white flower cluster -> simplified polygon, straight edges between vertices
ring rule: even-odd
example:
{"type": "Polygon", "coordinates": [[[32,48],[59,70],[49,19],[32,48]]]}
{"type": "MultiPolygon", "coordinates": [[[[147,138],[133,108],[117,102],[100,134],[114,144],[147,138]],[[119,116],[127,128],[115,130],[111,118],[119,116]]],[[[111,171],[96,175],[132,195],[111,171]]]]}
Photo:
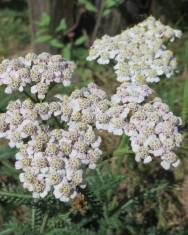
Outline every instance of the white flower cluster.
{"type": "Polygon", "coordinates": [[[6,113],[1,113],[0,116],[0,135],[1,139],[2,137],[6,138],[9,142],[9,146],[11,147],[15,147],[19,148],[22,143],[23,143],[24,139],[26,139],[36,134],[41,127],[40,128],[40,123],[37,118],[37,113],[34,108],[34,105],[30,99],[26,100],[22,103],[18,98],[18,100],[9,102],[6,113]]]}
{"type": "Polygon", "coordinates": [[[169,108],[166,104],[162,103],[161,98],[156,98],[151,102],[147,103],[139,107],[137,111],[131,116],[130,121],[125,127],[124,130],[125,134],[130,137],[132,149],[136,154],[135,158],[137,162],[144,161],[144,163],[149,163],[153,158],[157,157],[161,157],[161,166],[165,169],[169,169],[171,165],[175,167],[179,165],[180,161],[176,155],[173,151],[179,146],[182,139],[181,135],[178,131],[178,127],[181,123],[181,118],[174,116],[172,112],[169,112],[169,108]]]}
{"type": "Polygon", "coordinates": [[[95,126],[96,120],[99,116],[104,114],[106,110],[110,107],[110,102],[105,92],[97,87],[97,85],[93,83],[92,83],[85,87],[79,90],[75,90],[69,97],[57,95],[58,100],[60,100],[59,104],[62,103],[62,107],[59,110],[59,115],[61,116],[61,120],[67,122],[67,124],[71,129],[78,128],[83,128],[87,126],[87,125],[91,125],[95,126]]]}
{"type": "Polygon", "coordinates": [[[144,84],[134,83],[123,82],[117,89],[116,94],[112,95],[112,97],[111,98],[113,103],[118,104],[122,104],[135,103],[139,104],[146,100],[146,98],[150,96],[153,92],[151,88],[144,84]]]}
{"type": "Polygon", "coordinates": [[[92,120],[88,121],[87,115],[85,110],[86,106],[80,107],[79,111],[83,111],[82,119],[75,119],[76,115],[75,112],[78,112],[78,108],[72,104],[77,101],[76,96],[81,102],[81,94],[86,96],[81,103],[86,102],[88,111],[92,101],[94,102],[93,98],[96,97],[96,101],[100,101],[104,97],[105,93],[99,89],[93,83],[88,88],[84,88],[75,92],[69,97],[65,96],[60,98],[69,101],[69,104],[61,101],[48,103],[49,102],[34,103],[29,99],[22,102],[18,100],[10,102],[5,113],[0,113],[0,137],[6,138],[9,142],[9,147],[16,147],[20,150],[16,155],[16,168],[23,171],[20,175],[20,179],[24,187],[33,192],[33,197],[44,197],[52,190],[55,197],[62,201],[68,201],[76,196],[77,186],[81,187],[85,187],[84,176],[87,169],[95,169],[96,163],[101,156],[102,152],[99,148],[101,142],[101,138],[96,136],[92,126],[92,120]],[[54,116],[61,116],[62,114],[64,118],[64,122],[67,126],[66,130],[60,127],[53,129],[45,122],[54,116]],[[65,120],[66,110],[69,110],[67,115],[65,120]],[[80,96],[75,95],[79,93],[80,91],[80,96]],[[87,95],[89,101],[87,103],[87,95]],[[101,99],[96,95],[101,96],[101,99]],[[74,120],[74,126],[72,124],[74,120]]]}
{"type": "Polygon", "coordinates": [[[11,60],[7,59],[3,60],[0,66],[0,86],[5,84],[5,93],[10,94],[15,91],[23,92],[25,87],[30,84],[32,93],[37,95],[39,99],[44,99],[47,92],[50,86],[54,83],[58,83],[62,84],[66,86],[70,85],[70,81],[75,68],[75,64],[73,62],[64,60],[61,55],[51,55],[48,53],[42,53],[38,55],[33,53],[29,53],[24,57],[19,57],[11,60]]]}
{"type": "Polygon", "coordinates": [[[167,50],[164,44],[167,40],[173,41],[175,37],[181,37],[180,31],[172,29],[168,26],[163,25],[152,17],[148,19],[134,27],[114,37],[105,36],[100,40],[96,40],[90,51],[89,60],[99,59],[97,61],[102,64],[109,63],[111,59],[115,59],[116,63],[114,67],[117,75],[117,79],[121,84],[114,95],[109,99],[105,92],[92,83],[86,87],[73,91],[71,95],[56,95],[52,101],[48,102],[44,99],[48,91],[56,82],[65,86],[69,85],[75,67],[74,63],[65,60],[59,55],[51,55],[45,52],[39,55],[31,54],[11,60],[4,60],[0,65],[0,86],[5,84],[5,92],[9,94],[15,91],[23,92],[26,86],[30,85],[32,93],[37,95],[38,99],[32,99],[10,101],[5,112],[0,114],[0,137],[8,140],[10,147],[16,147],[18,151],[15,164],[16,168],[21,170],[20,179],[24,187],[33,193],[33,197],[45,197],[51,190],[57,199],[65,202],[76,196],[78,187],[85,187],[84,179],[87,169],[95,169],[102,152],[99,148],[102,139],[94,133],[94,127],[101,130],[106,130],[116,135],[126,134],[130,139],[136,161],[147,163],[156,158],[160,158],[162,167],[168,170],[171,166],[176,167],[180,162],[175,153],[176,149],[180,144],[182,138],[177,128],[181,123],[181,119],[175,116],[169,110],[168,106],[158,98],[154,98],[154,91],[148,87],[147,82],[158,82],[161,75],[171,76],[177,65],[171,51],[167,50]]]}
{"type": "Polygon", "coordinates": [[[61,201],[67,202],[75,197],[77,193],[77,186],[81,187],[85,187],[84,176],[87,168],[94,169],[97,161],[102,153],[100,149],[94,132],[90,125],[86,130],[70,130],[56,129],[46,132],[42,131],[37,134],[37,136],[32,136],[30,141],[26,144],[21,144],[19,151],[16,155],[16,169],[20,169],[23,171],[20,175],[20,179],[23,184],[23,186],[33,193],[33,197],[44,197],[51,191],[53,191],[54,196],[61,201]]]}
{"type": "Polygon", "coordinates": [[[181,119],[176,117],[169,110],[167,105],[161,102],[159,98],[153,99],[154,95],[154,91],[145,84],[160,81],[160,76],[164,75],[169,78],[176,69],[176,61],[171,51],[167,50],[165,43],[169,41],[174,41],[175,38],[181,37],[181,31],[172,29],[171,27],[164,25],[151,16],[144,21],[116,36],[112,37],[106,35],[95,41],[89,52],[88,60],[96,60],[100,64],[108,64],[111,59],[115,61],[114,69],[117,76],[117,81],[122,83],[117,89],[116,93],[111,97],[111,101],[107,110],[96,118],[96,127],[111,132],[116,135],[122,135],[123,133],[130,137],[132,148],[136,155],[136,161],[150,162],[155,157],[161,157],[161,166],[166,169],[169,169],[171,165],[177,167],[180,161],[174,152],[180,144],[182,138],[177,126],[181,124],[181,119]]]}
{"type": "Polygon", "coordinates": [[[114,69],[117,75],[117,79],[119,82],[128,81],[136,82],[137,81],[144,81],[149,83],[153,82],[157,82],[160,80],[160,76],[163,75],[170,77],[173,73],[176,68],[176,60],[171,51],[166,49],[165,42],[169,40],[172,41],[177,37],[177,38],[181,37],[181,31],[172,29],[168,26],[163,25],[160,21],[155,20],[153,17],[149,17],[144,21],[131,28],[124,31],[120,34],[116,36],[112,37],[106,35],[101,38],[103,39],[97,39],[94,43],[90,50],[89,55],[87,58],[89,61],[97,59],[98,64],[108,64],[111,60],[115,60],[115,64],[114,69]]]}
{"type": "Polygon", "coordinates": [[[152,89],[150,89],[147,85],[124,82],[117,89],[117,90],[116,94],[112,95],[110,105],[105,111],[96,117],[96,127],[99,129],[107,130],[107,131],[111,132],[116,135],[122,135],[124,132],[124,127],[129,120],[130,115],[136,111],[141,103],[145,101],[152,93],[152,89]]]}
{"type": "Polygon", "coordinates": [[[130,138],[132,150],[135,154],[135,160],[139,163],[142,159],[144,163],[148,163],[157,157],[161,159],[161,165],[164,169],[168,170],[171,166],[176,167],[179,165],[180,161],[177,157],[174,151],[179,147],[182,140],[182,136],[178,131],[178,126],[182,124],[181,118],[174,116],[172,112],[169,111],[169,106],[161,102],[161,98],[152,98],[153,91],[146,85],[131,83],[123,83],[117,88],[117,92],[112,97],[110,106],[103,115],[107,115],[105,121],[103,120],[99,123],[99,117],[96,118],[96,127],[111,132],[116,135],[122,135],[123,133],[130,138]]]}

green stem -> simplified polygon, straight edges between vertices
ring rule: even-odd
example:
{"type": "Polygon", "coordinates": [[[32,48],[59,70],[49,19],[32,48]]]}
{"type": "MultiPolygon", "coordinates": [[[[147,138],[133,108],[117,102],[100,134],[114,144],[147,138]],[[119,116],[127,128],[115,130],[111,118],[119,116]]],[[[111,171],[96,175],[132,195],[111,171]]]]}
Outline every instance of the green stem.
{"type": "Polygon", "coordinates": [[[35,103],[36,103],[36,100],[28,93],[24,90],[23,93],[28,97],[35,103]]]}
{"type": "Polygon", "coordinates": [[[47,224],[49,213],[48,215],[48,211],[47,211],[44,216],[40,229],[40,234],[44,234],[43,233],[47,224]]]}
{"type": "Polygon", "coordinates": [[[35,218],[36,210],[33,206],[32,210],[32,214],[31,221],[32,230],[36,229],[35,228],[35,218]]]}

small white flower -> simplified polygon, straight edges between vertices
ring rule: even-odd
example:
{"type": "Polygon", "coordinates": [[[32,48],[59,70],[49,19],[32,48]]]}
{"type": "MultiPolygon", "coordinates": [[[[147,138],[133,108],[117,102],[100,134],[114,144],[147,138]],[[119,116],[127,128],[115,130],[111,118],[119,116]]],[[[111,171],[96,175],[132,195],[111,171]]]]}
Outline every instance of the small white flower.
{"type": "Polygon", "coordinates": [[[69,185],[68,181],[64,180],[59,184],[54,186],[54,192],[53,192],[55,197],[61,201],[66,202],[67,202],[71,199],[73,199],[76,195],[76,191],[75,193],[74,188],[72,191],[70,184],[69,185]]]}

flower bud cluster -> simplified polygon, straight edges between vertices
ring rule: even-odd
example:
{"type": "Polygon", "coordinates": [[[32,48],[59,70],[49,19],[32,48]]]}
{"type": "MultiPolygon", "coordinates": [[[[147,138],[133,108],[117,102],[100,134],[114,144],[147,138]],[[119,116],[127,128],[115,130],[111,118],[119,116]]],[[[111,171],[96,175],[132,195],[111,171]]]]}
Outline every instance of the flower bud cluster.
{"type": "Polygon", "coordinates": [[[143,161],[144,163],[148,163],[155,158],[160,157],[161,161],[161,165],[164,169],[168,169],[172,166],[176,167],[179,165],[180,161],[174,152],[175,149],[180,146],[182,138],[181,134],[178,131],[178,126],[181,125],[181,119],[173,115],[173,113],[169,111],[169,106],[161,102],[161,98],[155,98],[154,100],[143,105],[139,107],[137,111],[130,117],[130,122],[125,125],[124,130],[125,134],[130,137],[132,149],[135,154],[135,158],[137,162],[143,161]]]}
{"type": "Polygon", "coordinates": [[[0,66],[0,86],[5,84],[5,93],[10,94],[15,91],[23,92],[25,87],[30,84],[32,93],[37,95],[39,99],[44,99],[47,92],[50,86],[54,83],[59,83],[65,86],[71,85],[70,84],[73,72],[75,68],[75,64],[73,62],[64,60],[61,55],[51,55],[48,53],[42,53],[38,55],[33,53],[29,53],[24,57],[19,57],[11,60],[7,59],[3,60],[0,66]]]}
{"type": "Polygon", "coordinates": [[[153,17],[149,17],[144,21],[131,28],[124,31],[120,34],[116,36],[112,37],[106,35],[101,38],[103,39],[97,39],[94,43],[90,50],[89,55],[87,58],[89,61],[97,59],[98,64],[108,64],[111,60],[115,60],[115,64],[114,69],[117,76],[117,80],[120,82],[127,81],[137,82],[138,81],[144,81],[148,83],[158,82],[160,80],[160,76],[164,75],[170,78],[176,68],[176,60],[173,55],[171,51],[166,49],[165,42],[169,40],[172,41],[177,37],[177,38],[181,37],[181,31],[172,29],[168,26],[163,25],[160,21],[155,20],[153,17]]]}

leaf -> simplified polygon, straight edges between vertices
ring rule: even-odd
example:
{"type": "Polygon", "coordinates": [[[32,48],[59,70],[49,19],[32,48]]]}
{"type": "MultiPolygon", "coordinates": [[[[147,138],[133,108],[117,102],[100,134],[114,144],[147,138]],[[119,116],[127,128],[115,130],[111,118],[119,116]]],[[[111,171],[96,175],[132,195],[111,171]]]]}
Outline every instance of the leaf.
{"type": "Polygon", "coordinates": [[[120,155],[128,154],[129,153],[134,153],[129,149],[128,140],[128,139],[124,134],[121,139],[120,145],[118,147],[114,152],[114,154],[119,156],[120,155]]]}
{"type": "Polygon", "coordinates": [[[43,12],[39,22],[38,23],[37,22],[38,26],[42,27],[46,27],[49,26],[50,22],[50,16],[45,12],[43,12]]]}
{"type": "Polygon", "coordinates": [[[115,4],[116,6],[116,1],[112,0],[108,0],[106,1],[105,2],[105,8],[107,9],[112,8],[115,4]]]}
{"type": "Polygon", "coordinates": [[[124,2],[122,1],[124,0],[108,0],[109,7],[115,7],[113,6],[117,7],[124,2]]]}
{"type": "Polygon", "coordinates": [[[1,200],[3,196],[4,197],[3,200],[5,200],[7,198],[14,198],[14,200],[18,199],[23,200],[27,200],[31,201],[33,199],[32,196],[33,195],[29,195],[21,193],[7,192],[0,190],[0,194],[1,200]]]}
{"type": "Polygon", "coordinates": [[[77,46],[84,44],[88,39],[87,35],[84,35],[75,40],[74,44],[77,46]]]}
{"type": "Polygon", "coordinates": [[[5,148],[4,146],[0,148],[0,160],[4,159],[8,159],[14,156],[16,151],[14,150],[16,149],[10,149],[10,148],[6,146],[5,148]]]}
{"type": "Polygon", "coordinates": [[[19,179],[17,170],[14,168],[13,164],[12,164],[7,160],[5,160],[1,162],[3,166],[2,170],[1,168],[1,173],[4,172],[4,176],[5,175],[9,176],[17,180],[19,179]]]}
{"type": "Polygon", "coordinates": [[[47,33],[47,29],[43,28],[39,28],[41,29],[38,29],[36,33],[36,37],[41,37],[39,36],[43,35],[47,33]]]}
{"type": "Polygon", "coordinates": [[[95,5],[93,5],[90,1],[86,0],[79,0],[79,3],[85,6],[86,10],[93,12],[97,12],[97,7],[96,9],[95,5]]]}
{"type": "Polygon", "coordinates": [[[111,10],[109,9],[105,9],[103,12],[103,16],[106,16],[110,14],[111,10]]]}
{"type": "Polygon", "coordinates": [[[50,45],[56,48],[62,48],[63,46],[63,45],[59,40],[54,38],[54,40],[53,38],[50,42],[50,45]]]}
{"type": "Polygon", "coordinates": [[[37,22],[38,26],[42,27],[46,27],[49,26],[50,22],[50,16],[46,13],[44,11],[44,14],[43,12],[39,22],[38,23],[37,22]]]}
{"type": "Polygon", "coordinates": [[[121,155],[129,154],[134,153],[132,151],[128,150],[128,149],[125,145],[125,148],[118,149],[114,152],[116,156],[117,154],[118,156],[121,155]]]}
{"type": "Polygon", "coordinates": [[[36,38],[36,42],[41,43],[51,42],[49,41],[52,40],[52,36],[48,35],[42,35],[36,38]]]}
{"type": "Polygon", "coordinates": [[[70,59],[71,57],[71,49],[72,45],[70,43],[66,45],[63,49],[63,55],[65,59],[70,59]]]}
{"type": "Polygon", "coordinates": [[[48,222],[48,226],[50,229],[53,228],[57,228],[57,226],[59,227],[63,227],[63,225],[68,224],[71,222],[70,217],[69,217],[71,213],[71,211],[64,213],[61,212],[55,215],[51,218],[50,218],[48,222]]]}
{"type": "Polygon", "coordinates": [[[62,31],[66,30],[67,27],[65,19],[61,19],[61,20],[57,28],[56,27],[56,32],[62,31]]]}
{"type": "Polygon", "coordinates": [[[105,8],[102,15],[105,16],[109,15],[112,9],[119,6],[122,2],[122,0],[109,0],[105,1],[105,8]]]}

